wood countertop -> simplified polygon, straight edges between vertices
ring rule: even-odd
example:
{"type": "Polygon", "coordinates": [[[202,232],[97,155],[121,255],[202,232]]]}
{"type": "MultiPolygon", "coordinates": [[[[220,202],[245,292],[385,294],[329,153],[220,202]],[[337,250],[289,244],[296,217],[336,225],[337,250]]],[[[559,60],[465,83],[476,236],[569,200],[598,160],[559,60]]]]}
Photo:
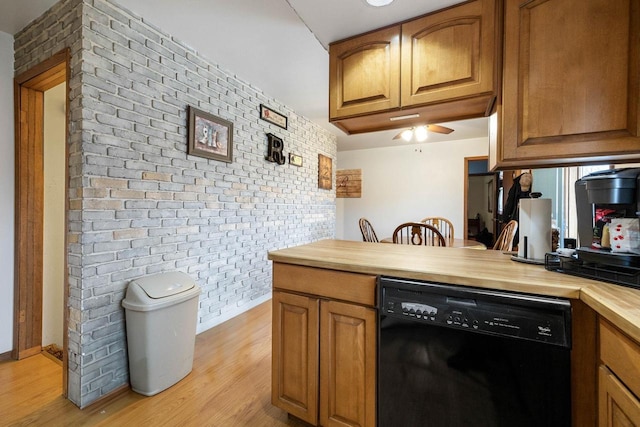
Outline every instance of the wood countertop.
{"type": "Polygon", "coordinates": [[[520,292],[581,300],[617,326],[635,340],[640,342],[640,290],[545,270],[543,265],[534,265],[512,261],[509,256],[499,251],[441,247],[421,247],[339,240],[322,240],[309,244],[269,252],[268,259],[277,262],[335,270],[440,282],[450,284],[520,292]]]}

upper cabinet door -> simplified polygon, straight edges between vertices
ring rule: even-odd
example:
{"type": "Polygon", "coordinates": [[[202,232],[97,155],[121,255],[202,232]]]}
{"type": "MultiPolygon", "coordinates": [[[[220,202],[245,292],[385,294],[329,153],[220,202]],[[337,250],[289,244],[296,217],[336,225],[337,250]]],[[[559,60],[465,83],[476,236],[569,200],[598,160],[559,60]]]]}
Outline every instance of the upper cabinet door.
{"type": "Polygon", "coordinates": [[[495,48],[500,45],[497,40],[496,23],[496,5],[494,0],[478,0],[439,12],[402,24],[402,58],[401,105],[410,106],[466,98],[486,94],[493,95],[497,84],[498,55],[495,48]]]}
{"type": "Polygon", "coordinates": [[[388,110],[399,107],[400,79],[400,26],[397,25],[330,45],[330,117],[344,117],[388,110]]]}
{"type": "Polygon", "coordinates": [[[503,169],[524,166],[575,164],[581,162],[627,162],[640,159],[640,139],[638,133],[640,114],[638,106],[639,95],[640,45],[640,1],[636,0],[505,0],[505,18],[503,85],[503,99],[492,138],[492,166],[503,169]]]}

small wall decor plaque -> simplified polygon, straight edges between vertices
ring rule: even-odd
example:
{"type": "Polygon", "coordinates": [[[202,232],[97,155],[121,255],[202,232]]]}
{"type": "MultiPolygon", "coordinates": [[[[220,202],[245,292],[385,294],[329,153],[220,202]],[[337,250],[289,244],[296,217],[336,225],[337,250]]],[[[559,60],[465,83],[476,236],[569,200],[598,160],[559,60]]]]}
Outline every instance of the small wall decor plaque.
{"type": "Polygon", "coordinates": [[[352,169],[348,170],[336,170],[336,198],[361,198],[361,192],[362,176],[361,169],[352,169]]]}
{"type": "Polygon", "coordinates": [[[286,160],[284,152],[284,144],[281,138],[278,137],[271,133],[267,133],[268,143],[268,149],[267,156],[264,158],[268,161],[276,163],[280,165],[284,164],[286,160]]]}
{"type": "Polygon", "coordinates": [[[276,125],[284,129],[287,129],[288,123],[288,118],[272,109],[260,103],[260,118],[271,123],[276,125]]]}
{"type": "Polygon", "coordinates": [[[221,161],[231,163],[233,150],[233,123],[213,115],[189,106],[188,147],[187,154],[221,161]]]}
{"type": "Polygon", "coordinates": [[[303,160],[301,156],[296,154],[290,153],[289,154],[289,163],[295,166],[300,167],[303,165],[303,160]]]}
{"type": "Polygon", "coordinates": [[[328,157],[318,153],[318,187],[322,189],[332,189],[332,158],[328,157]]]}

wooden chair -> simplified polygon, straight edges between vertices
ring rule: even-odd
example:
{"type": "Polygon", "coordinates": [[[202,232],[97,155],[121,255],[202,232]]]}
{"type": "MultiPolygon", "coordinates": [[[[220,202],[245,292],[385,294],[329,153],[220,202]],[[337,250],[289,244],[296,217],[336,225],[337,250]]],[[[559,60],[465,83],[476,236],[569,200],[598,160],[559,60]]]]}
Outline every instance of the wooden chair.
{"type": "Polygon", "coordinates": [[[518,226],[518,222],[515,220],[511,220],[505,225],[497,239],[493,247],[493,250],[508,251],[513,251],[513,242],[518,226]]]}
{"type": "Polygon", "coordinates": [[[379,242],[376,234],[370,222],[365,218],[360,218],[359,222],[359,226],[363,237],[363,241],[368,242],[379,242]]]}
{"type": "Polygon", "coordinates": [[[452,241],[454,238],[454,227],[451,221],[445,218],[439,217],[426,217],[419,222],[434,226],[443,236],[448,241],[452,241]]]}
{"type": "Polygon", "coordinates": [[[436,227],[423,223],[409,222],[400,225],[396,228],[393,234],[393,243],[398,244],[426,245],[429,246],[446,246],[446,240],[436,227]]]}

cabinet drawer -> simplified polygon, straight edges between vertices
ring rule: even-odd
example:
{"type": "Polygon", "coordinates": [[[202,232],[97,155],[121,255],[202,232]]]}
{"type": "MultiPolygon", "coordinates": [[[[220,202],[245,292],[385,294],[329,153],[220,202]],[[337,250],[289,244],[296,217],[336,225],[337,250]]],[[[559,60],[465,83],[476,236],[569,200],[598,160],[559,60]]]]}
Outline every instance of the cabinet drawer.
{"type": "Polygon", "coordinates": [[[354,273],[343,272],[274,262],[273,267],[273,289],[286,290],[355,303],[373,307],[376,303],[376,276],[354,273]]]}
{"type": "Polygon", "coordinates": [[[620,331],[606,321],[601,320],[599,325],[600,343],[600,357],[602,361],[636,396],[640,396],[640,345],[630,339],[620,331]]]}

